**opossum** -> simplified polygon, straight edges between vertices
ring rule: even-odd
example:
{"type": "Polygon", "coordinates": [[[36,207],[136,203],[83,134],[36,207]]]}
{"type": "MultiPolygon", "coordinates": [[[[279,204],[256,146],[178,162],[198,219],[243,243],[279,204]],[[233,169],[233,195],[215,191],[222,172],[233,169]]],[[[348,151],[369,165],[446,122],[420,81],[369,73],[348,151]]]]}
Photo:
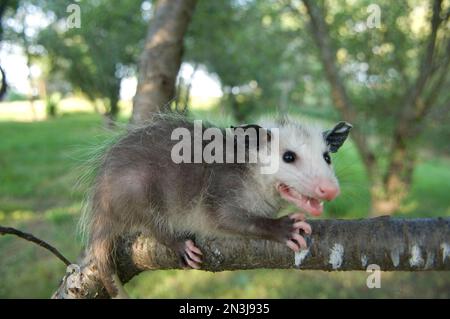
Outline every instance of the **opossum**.
{"type": "MultiPolygon", "coordinates": [[[[302,233],[311,234],[311,227],[305,220],[304,213],[319,216],[323,210],[323,201],[333,200],[340,192],[339,185],[332,166],[330,154],[337,151],[346,139],[352,127],[349,123],[341,122],[330,130],[325,131],[316,126],[297,122],[288,118],[265,125],[256,124],[239,126],[220,130],[223,134],[224,159],[229,159],[227,145],[233,143],[232,163],[195,161],[195,154],[205,149],[209,141],[202,141],[200,151],[192,146],[192,154],[182,154],[192,161],[181,162],[173,158],[174,147],[181,141],[174,139],[174,131],[178,128],[195,136],[195,123],[183,117],[160,114],[154,116],[150,124],[131,130],[114,144],[103,156],[92,190],[86,216],[83,220],[88,233],[88,253],[94,260],[103,283],[109,294],[113,297],[119,292],[113,255],[115,243],[119,236],[136,231],[147,233],[177,253],[183,267],[201,269],[202,251],[194,242],[197,236],[241,236],[284,243],[295,252],[308,247],[302,233]],[[277,169],[270,173],[261,173],[262,161],[250,162],[250,154],[261,155],[266,164],[275,161],[279,163],[277,169]],[[295,204],[301,212],[277,218],[276,215],[282,205],[283,199],[295,204]],[[248,136],[243,139],[235,138],[251,129],[259,129],[256,141],[248,136]],[[236,163],[236,150],[243,145],[246,156],[244,162],[236,163]],[[275,138],[280,144],[265,149],[268,153],[261,154],[264,145],[269,145],[275,138]]],[[[202,133],[213,125],[203,122],[201,126],[202,133]]]]}

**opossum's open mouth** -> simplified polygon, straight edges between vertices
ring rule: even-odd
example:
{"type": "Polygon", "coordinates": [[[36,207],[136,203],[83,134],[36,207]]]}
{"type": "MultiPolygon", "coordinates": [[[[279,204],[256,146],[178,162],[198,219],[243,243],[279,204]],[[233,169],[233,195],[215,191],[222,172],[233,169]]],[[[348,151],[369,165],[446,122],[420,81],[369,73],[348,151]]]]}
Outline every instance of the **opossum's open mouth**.
{"type": "Polygon", "coordinates": [[[321,200],[301,194],[293,188],[287,185],[279,182],[276,186],[277,190],[280,194],[282,198],[294,204],[299,208],[314,216],[319,216],[323,211],[323,203],[321,200]]]}

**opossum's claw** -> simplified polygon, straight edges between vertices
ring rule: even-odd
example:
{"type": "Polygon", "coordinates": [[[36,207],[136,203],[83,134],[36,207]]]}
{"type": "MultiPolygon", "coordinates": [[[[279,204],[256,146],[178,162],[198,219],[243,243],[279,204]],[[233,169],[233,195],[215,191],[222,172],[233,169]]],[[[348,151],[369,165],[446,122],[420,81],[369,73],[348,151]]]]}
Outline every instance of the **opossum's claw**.
{"type": "Polygon", "coordinates": [[[195,253],[201,255],[203,255],[200,249],[197,248],[192,240],[187,240],[185,243],[187,247],[195,253]]]}
{"type": "Polygon", "coordinates": [[[297,252],[304,249],[307,249],[308,245],[304,237],[299,234],[299,231],[302,230],[306,235],[310,235],[312,231],[311,226],[305,222],[306,219],[304,213],[297,213],[289,215],[290,219],[294,220],[293,226],[294,230],[290,235],[290,238],[286,241],[286,245],[291,249],[297,252]]]}
{"type": "Polygon", "coordinates": [[[200,257],[198,256],[192,251],[188,249],[185,250],[187,256],[193,261],[199,263],[201,263],[202,262],[200,257]]]}
{"type": "Polygon", "coordinates": [[[293,234],[292,232],[292,237],[288,240],[286,241],[286,245],[290,248],[296,252],[301,251],[299,250],[307,249],[307,244],[304,238],[299,234],[295,232],[293,234]]]}
{"type": "Polygon", "coordinates": [[[195,269],[200,269],[200,265],[197,263],[193,261],[186,255],[184,258],[184,261],[188,267],[189,269],[189,267],[195,269]]]}
{"type": "Polygon", "coordinates": [[[297,213],[289,215],[289,218],[294,220],[294,222],[293,226],[295,230],[303,230],[305,234],[310,235],[312,231],[312,229],[310,225],[306,222],[305,214],[301,213],[297,213]]]}
{"type": "Polygon", "coordinates": [[[312,229],[310,225],[307,223],[303,221],[299,221],[301,222],[297,222],[293,225],[296,230],[303,230],[305,234],[310,235],[312,233],[312,229]]]}
{"type": "Polygon", "coordinates": [[[184,242],[183,260],[186,266],[187,266],[194,269],[201,269],[200,265],[202,262],[201,255],[202,257],[202,252],[197,248],[192,240],[188,240],[184,242]]]}
{"type": "Polygon", "coordinates": [[[291,249],[297,252],[303,249],[307,249],[308,245],[305,239],[302,235],[310,235],[312,231],[311,226],[305,222],[304,214],[298,213],[278,218],[280,219],[275,220],[276,230],[274,233],[276,241],[284,243],[291,249]]]}

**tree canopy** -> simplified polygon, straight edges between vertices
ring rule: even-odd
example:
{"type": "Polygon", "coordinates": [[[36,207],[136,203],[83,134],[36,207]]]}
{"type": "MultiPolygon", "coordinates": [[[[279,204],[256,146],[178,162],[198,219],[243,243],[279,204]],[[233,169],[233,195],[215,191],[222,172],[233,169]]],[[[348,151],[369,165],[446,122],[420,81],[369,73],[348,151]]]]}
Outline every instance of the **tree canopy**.
{"type": "Polygon", "coordinates": [[[54,71],[62,72],[68,81],[92,100],[101,99],[105,100],[108,113],[113,119],[117,114],[121,82],[125,77],[135,74],[137,59],[142,49],[149,12],[149,4],[138,0],[119,1],[112,6],[110,1],[87,1],[83,3],[80,28],[69,28],[63,23],[67,16],[66,10],[67,3],[53,2],[45,6],[46,13],[56,16],[55,21],[47,28],[41,32],[39,41],[46,49],[51,66],[50,74],[54,71]]]}

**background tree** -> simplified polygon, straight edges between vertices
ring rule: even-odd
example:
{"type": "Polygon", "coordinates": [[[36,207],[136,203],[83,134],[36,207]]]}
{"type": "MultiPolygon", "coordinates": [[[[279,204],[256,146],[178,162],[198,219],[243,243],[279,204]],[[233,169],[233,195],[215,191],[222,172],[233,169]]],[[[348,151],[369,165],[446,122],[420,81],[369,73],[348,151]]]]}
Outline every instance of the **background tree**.
{"type": "Polygon", "coordinates": [[[270,111],[274,112],[281,103],[282,87],[283,83],[291,83],[292,88],[298,81],[298,75],[289,72],[290,68],[297,68],[289,56],[290,44],[293,39],[293,34],[284,28],[285,19],[282,5],[276,1],[262,1],[258,0],[241,2],[237,1],[218,0],[200,2],[187,36],[186,42],[187,46],[186,61],[202,64],[211,72],[217,74],[220,80],[224,97],[221,102],[223,109],[228,109],[237,120],[242,122],[250,116],[270,111]]]}
{"type": "MultiPolygon", "coordinates": [[[[42,25],[38,25],[29,18],[33,14],[38,15],[42,11],[31,1],[17,1],[9,6],[8,15],[6,21],[3,22],[5,28],[2,30],[3,40],[8,43],[19,47],[22,51],[25,58],[27,69],[27,79],[29,88],[27,94],[27,96],[32,114],[32,118],[36,119],[35,101],[38,96],[38,92],[35,79],[33,78],[32,67],[40,53],[42,48],[38,45],[37,40],[39,32],[44,26],[42,25]]],[[[6,79],[6,75],[2,78],[6,79]]]]}
{"type": "Polygon", "coordinates": [[[175,84],[182,60],[183,52],[183,42],[185,33],[196,5],[196,0],[159,0],[156,3],[154,16],[150,24],[143,52],[142,53],[139,68],[139,73],[137,91],[133,101],[133,112],[131,122],[139,124],[149,119],[153,113],[166,107],[174,100],[176,95],[175,88],[175,84]]]}
{"type": "MultiPolygon", "coordinates": [[[[0,46],[3,39],[4,29],[4,18],[7,13],[7,11],[14,12],[17,10],[18,5],[19,1],[17,0],[5,0],[0,3],[0,46]]],[[[0,102],[6,93],[7,89],[7,82],[6,75],[0,63],[0,74],[1,78],[0,89],[0,102]]]]}
{"type": "Polygon", "coordinates": [[[67,17],[66,3],[46,3],[44,7],[49,14],[57,17],[50,27],[43,31],[40,36],[40,42],[45,48],[50,58],[52,70],[63,72],[66,78],[74,87],[82,92],[92,101],[99,99],[103,100],[107,111],[106,115],[108,119],[115,120],[119,110],[118,104],[120,96],[121,81],[126,77],[135,74],[135,67],[137,58],[141,50],[150,6],[148,1],[144,7],[142,0],[126,0],[111,5],[110,1],[83,1],[81,16],[81,28],[68,28],[64,21],[67,17]]]}
{"type": "Polygon", "coordinates": [[[411,32],[406,33],[406,28],[414,26],[410,20],[411,10],[407,5],[392,7],[382,3],[380,9],[383,14],[382,23],[377,30],[370,31],[361,13],[364,6],[348,6],[342,11],[331,5],[327,11],[313,1],[304,1],[309,16],[311,34],[319,51],[318,57],[322,63],[325,76],[330,85],[331,98],[336,108],[345,119],[356,124],[353,137],[371,182],[372,206],[372,214],[391,214],[399,208],[402,201],[408,193],[417,156],[417,141],[424,129],[425,119],[432,108],[448,102],[448,92],[440,91],[449,80],[448,73],[450,54],[450,38],[446,29],[449,8],[444,8],[441,0],[434,0],[423,5],[424,15],[423,27],[426,31],[419,36],[411,32]],[[385,144],[390,145],[387,154],[379,151],[385,144]],[[387,159],[387,164],[382,163],[383,154],[387,159]],[[370,142],[370,135],[377,137],[370,142]],[[332,26],[328,25],[327,20],[332,21],[332,26]]]}

